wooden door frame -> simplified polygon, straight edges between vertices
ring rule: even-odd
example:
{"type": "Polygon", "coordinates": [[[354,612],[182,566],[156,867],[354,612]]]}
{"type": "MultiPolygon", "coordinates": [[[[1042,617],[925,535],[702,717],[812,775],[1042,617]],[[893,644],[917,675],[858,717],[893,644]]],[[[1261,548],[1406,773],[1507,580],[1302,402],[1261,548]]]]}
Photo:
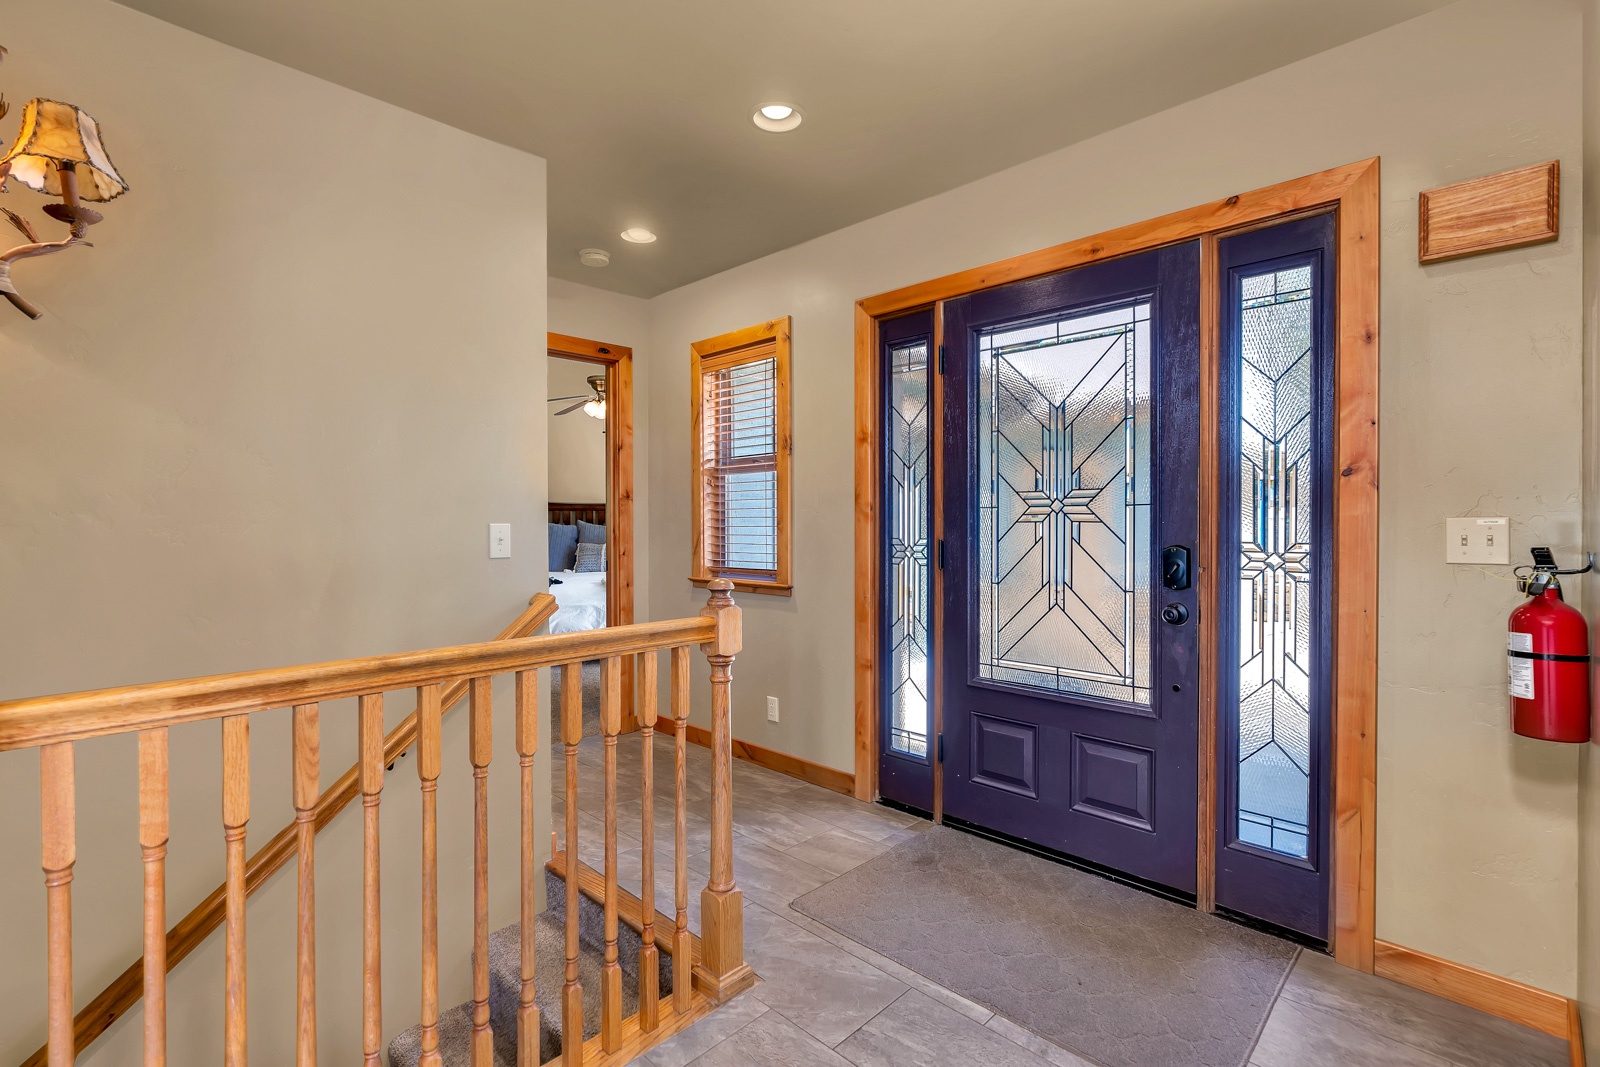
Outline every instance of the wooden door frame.
{"type": "MultiPolygon", "coordinates": [[[[1198,906],[1213,910],[1216,832],[1216,635],[1217,597],[1219,299],[1217,277],[1217,239],[1303,215],[1332,211],[1337,221],[1334,543],[1334,631],[1332,635],[1333,722],[1330,908],[1330,946],[1338,962],[1369,973],[1374,970],[1375,906],[1378,520],[1377,510],[1380,230],[1379,159],[1375,157],[860,300],[855,308],[855,793],[860,800],[876,798],[880,704],[881,384],[878,320],[933,307],[936,330],[942,331],[943,302],[981,290],[1184,241],[1201,241],[1202,394],[1199,574],[1201,665],[1198,906]]],[[[931,702],[934,731],[942,729],[942,690],[936,675],[931,702]]],[[[935,818],[942,816],[941,769],[935,763],[935,818]]],[[[934,570],[934,629],[938,631],[941,578],[934,570]]],[[[943,529],[935,502],[935,537],[943,529]]],[[[942,394],[935,375],[934,400],[942,394]]]]}
{"type": "MultiPolygon", "coordinates": [[[[606,377],[606,422],[608,461],[607,514],[607,626],[634,623],[634,534],[633,355],[630,347],[551,332],[547,336],[547,355],[604,365],[606,377]]],[[[633,674],[630,656],[622,675],[623,732],[638,729],[633,712],[633,674]]]]}

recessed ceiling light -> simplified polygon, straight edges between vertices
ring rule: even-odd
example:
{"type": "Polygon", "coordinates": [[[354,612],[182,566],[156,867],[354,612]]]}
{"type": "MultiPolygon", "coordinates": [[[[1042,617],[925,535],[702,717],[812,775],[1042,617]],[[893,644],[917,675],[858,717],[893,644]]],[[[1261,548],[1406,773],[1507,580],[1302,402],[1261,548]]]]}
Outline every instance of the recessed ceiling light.
{"type": "Polygon", "coordinates": [[[774,102],[759,106],[752,115],[752,121],[760,128],[769,132],[786,132],[794,129],[800,125],[803,119],[801,111],[795,105],[774,102]]]}
{"type": "Polygon", "coordinates": [[[603,249],[593,248],[587,248],[579,251],[579,259],[582,264],[589,267],[602,268],[608,266],[610,259],[609,253],[603,249]]]}
{"type": "Polygon", "coordinates": [[[621,238],[632,243],[646,244],[655,242],[657,238],[656,234],[648,229],[641,227],[632,227],[621,232],[621,238]]]}

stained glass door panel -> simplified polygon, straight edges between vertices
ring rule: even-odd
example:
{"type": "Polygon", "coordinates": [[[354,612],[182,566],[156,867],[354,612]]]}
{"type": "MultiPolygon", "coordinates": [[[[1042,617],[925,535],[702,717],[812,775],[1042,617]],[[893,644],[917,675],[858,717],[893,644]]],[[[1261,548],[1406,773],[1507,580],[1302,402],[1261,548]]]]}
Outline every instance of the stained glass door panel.
{"type": "Polygon", "coordinates": [[[889,539],[890,633],[890,714],[889,747],[896,752],[925,760],[928,753],[930,664],[929,660],[931,469],[929,450],[929,341],[921,338],[889,348],[890,375],[888,492],[885,513],[889,539]]]}
{"type": "Polygon", "coordinates": [[[887,799],[928,812],[932,809],[934,741],[932,715],[932,596],[936,543],[932,535],[934,473],[932,387],[935,364],[932,312],[922,312],[880,324],[882,375],[883,478],[880,498],[883,527],[881,638],[882,687],[880,693],[882,721],[879,736],[879,792],[887,799]]]}
{"type": "Polygon", "coordinates": [[[1157,582],[1155,558],[1163,546],[1193,547],[1197,541],[1199,366],[1199,246],[1189,243],[985,291],[946,304],[942,471],[944,553],[941,665],[945,816],[1187,893],[1196,889],[1197,701],[1196,589],[1157,582]]]}
{"type": "Polygon", "coordinates": [[[1218,905],[1315,938],[1326,938],[1328,886],[1327,788],[1331,741],[1326,651],[1331,633],[1331,427],[1328,415],[1333,386],[1332,300],[1333,218],[1322,215],[1219,241],[1222,271],[1221,420],[1220,640],[1218,702],[1222,796],[1219,810],[1216,888],[1218,905]]]}
{"type": "Polygon", "coordinates": [[[979,675],[988,681],[1149,705],[1151,441],[1151,303],[1139,301],[981,331],[977,337],[979,675]]]}
{"type": "Polygon", "coordinates": [[[1239,416],[1238,420],[1239,528],[1238,699],[1233,709],[1239,728],[1237,834],[1241,840],[1294,858],[1308,856],[1310,749],[1311,570],[1313,564],[1311,442],[1312,283],[1310,266],[1240,274],[1239,416]]]}

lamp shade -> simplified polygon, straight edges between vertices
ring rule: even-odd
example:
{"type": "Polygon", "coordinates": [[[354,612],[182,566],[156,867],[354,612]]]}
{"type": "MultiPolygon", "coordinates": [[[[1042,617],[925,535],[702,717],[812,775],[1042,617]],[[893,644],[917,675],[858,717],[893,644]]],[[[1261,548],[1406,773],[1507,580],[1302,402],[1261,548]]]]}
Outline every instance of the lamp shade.
{"type": "Polygon", "coordinates": [[[128,187],[106,154],[95,119],[74,105],[36,97],[24,107],[21,130],[16,141],[0,162],[10,166],[10,175],[31,189],[51,195],[61,195],[60,165],[71,165],[77,173],[79,196],[87,201],[108,201],[127,191],[128,187]]]}

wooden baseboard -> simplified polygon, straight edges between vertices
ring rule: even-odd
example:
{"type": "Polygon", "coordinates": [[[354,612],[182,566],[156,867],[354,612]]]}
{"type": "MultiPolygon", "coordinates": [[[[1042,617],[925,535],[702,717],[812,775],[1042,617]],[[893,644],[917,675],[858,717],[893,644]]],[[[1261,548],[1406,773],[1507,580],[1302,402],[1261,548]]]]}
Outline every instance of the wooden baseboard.
{"type": "MultiPolygon", "coordinates": [[[[734,738],[732,743],[733,755],[737,758],[845,795],[854,796],[854,775],[734,738]]],[[[711,747],[711,731],[689,723],[687,727],[688,740],[703,747],[711,747]]]]}
{"type": "Polygon", "coordinates": [[[1519,982],[1409,948],[1378,940],[1375,944],[1375,974],[1570,1041],[1576,1037],[1575,1048],[1581,1049],[1581,1033],[1574,1034],[1573,1020],[1575,1008],[1569,998],[1519,982]]]}
{"type": "Polygon", "coordinates": [[[1568,999],[1568,1006],[1570,1061],[1570,1067],[1586,1067],[1586,1055],[1580,1008],[1577,999],[1568,999]]]}

